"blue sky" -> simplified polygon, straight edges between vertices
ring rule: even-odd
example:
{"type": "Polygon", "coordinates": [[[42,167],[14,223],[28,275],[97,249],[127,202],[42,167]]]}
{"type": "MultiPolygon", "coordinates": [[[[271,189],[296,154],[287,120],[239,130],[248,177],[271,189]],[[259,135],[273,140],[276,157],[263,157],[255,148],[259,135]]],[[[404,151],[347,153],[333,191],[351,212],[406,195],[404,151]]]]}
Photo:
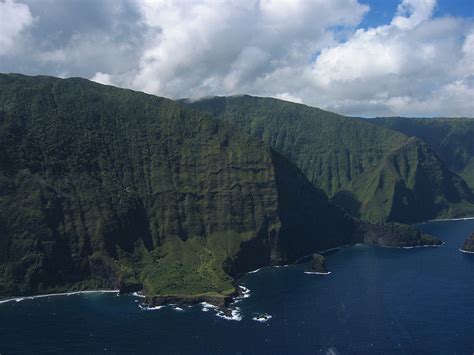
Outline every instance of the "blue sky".
{"type": "Polygon", "coordinates": [[[191,97],[195,99],[215,95],[247,94],[273,97],[306,104],[349,115],[364,116],[400,115],[411,116],[474,116],[474,0],[176,0],[170,1],[124,0],[0,0],[0,72],[18,72],[31,75],[44,74],[63,77],[80,76],[105,84],[129,88],[171,98],[191,97]]]}
{"type": "MultiPolygon", "coordinates": [[[[390,23],[392,16],[396,11],[400,1],[396,0],[364,0],[360,2],[369,5],[371,9],[363,19],[359,27],[365,28],[370,27],[374,27],[390,23]]],[[[438,0],[434,10],[433,17],[451,16],[473,18],[474,16],[474,0],[438,0]]]]}

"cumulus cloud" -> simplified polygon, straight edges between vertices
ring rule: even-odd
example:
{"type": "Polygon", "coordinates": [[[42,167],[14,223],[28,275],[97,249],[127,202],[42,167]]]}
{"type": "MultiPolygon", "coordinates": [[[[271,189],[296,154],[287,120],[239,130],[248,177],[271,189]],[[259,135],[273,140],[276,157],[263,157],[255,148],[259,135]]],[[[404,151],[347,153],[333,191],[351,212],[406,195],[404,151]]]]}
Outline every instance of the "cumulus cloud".
{"type": "Polygon", "coordinates": [[[352,114],[393,115],[474,115],[474,87],[472,86],[473,66],[472,23],[454,18],[431,18],[434,5],[434,1],[410,1],[404,0],[398,8],[397,14],[389,25],[366,29],[360,29],[346,42],[323,50],[315,61],[313,69],[314,85],[321,90],[328,101],[328,107],[338,111],[352,114]]]}
{"type": "Polygon", "coordinates": [[[474,52],[474,25],[471,18],[433,17],[436,0],[402,0],[388,24],[372,28],[358,28],[370,8],[356,0],[192,0],[159,1],[143,0],[71,0],[67,1],[53,0],[17,2],[7,0],[1,4],[15,21],[0,21],[0,39],[1,71],[20,71],[29,74],[47,74],[67,76],[84,76],[98,82],[130,88],[172,98],[190,98],[241,93],[275,97],[290,101],[303,103],[352,115],[474,115],[474,52]],[[25,45],[19,47],[14,45],[20,37],[25,45]]]}
{"type": "Polygon", "coordinates": [[[14,2],[13,0],[7,0],[4,2],[0,2],[0,56],[15,50],[15,42],[18,41],[23,31],[33,23],[33,18],[28,6],[24,4],[14,2]]]}
{"type": "MultiPolygon", "coordinates": [[[[0,61],[0,72],[21,72],[27,74],[47,74],[54,75],[91,77],[97,72],[109,73],[114,76],[131,75],[139,60],[146,45],[146,37],[149,33],[148,29],[141,21],[141,14],[135,3],[127,0],[65,0],[17,0],[11,16],[0,10],[0,16],[5,16],[17,26],[19,22],[16,18],[23,13],[29,13],[35,19],[22,28],[22,39],[21,46],[15,46],[15,53],[9,52],[0,61]]],[[[5,5],[11,5],[11,1],[7,0],[5,5]]],[[[5,23],[2,19],[0,26],[5,23]]],[[[4,31],[0,31],[1,38],[4,31]]]]}
{"type": "Polygon", "coordinates": [[[144,1],[139,3],[145,23],[160,32],[149,40],[148,47],[141,58],[137,73],[132,82],[132,86],[151,92],[173,97],[187,96],[196,97],[217,94],[231,94],[237,92],[262,93],[256,84],[277,71],[287,68],[296,68],[306,66],[311,55],[334,41],[334,33],[328,30],[332,26],[356,26],[368,8],[352,0],[315,1],[297,0],[225,1],[200,0],[191,2],[187,1],[160,2],[144,1]]]}
{"type": "Polygon", "coordinates": [[[436,0],[403,0],[397,8],[397,12],[396,16],[392,19],[392,24],[400,28],[406,29],[410,29],[431,17],[433,11],[436,4],[436,0]]]}

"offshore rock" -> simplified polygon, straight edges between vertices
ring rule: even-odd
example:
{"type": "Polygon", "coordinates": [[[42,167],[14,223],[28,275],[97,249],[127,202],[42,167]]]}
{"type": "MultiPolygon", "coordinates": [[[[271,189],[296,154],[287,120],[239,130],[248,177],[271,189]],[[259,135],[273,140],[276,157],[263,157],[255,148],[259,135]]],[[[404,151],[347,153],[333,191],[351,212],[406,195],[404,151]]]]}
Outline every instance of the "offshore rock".
{"type": "Polygon", "coordinates": [[[321,255],[316,253],[317,254],[313,254],[308,271],[323,274],[327,274],[328,272],[326,268],[325,261],[325,257],[321,255]]]}
{"type": "Polygon", "coordinates": [[[474,233],[472,233],[466,240],[461,248],[461,251],[470,252],[470,253],[474,253],[474,233]]]}

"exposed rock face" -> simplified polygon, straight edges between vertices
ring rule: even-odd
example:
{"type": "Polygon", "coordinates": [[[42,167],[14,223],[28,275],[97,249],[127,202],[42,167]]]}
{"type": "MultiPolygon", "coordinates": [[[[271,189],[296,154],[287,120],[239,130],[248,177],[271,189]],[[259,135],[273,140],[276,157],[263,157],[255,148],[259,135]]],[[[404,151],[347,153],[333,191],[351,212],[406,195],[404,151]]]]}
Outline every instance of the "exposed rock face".
{"type": "Polygon", "coordinates": [[[328,273],[325,263],[325,257],[319,254],[313,254],[310,264],[309,271],[317,273],[326,274],[328,273]]]}
{"type": "MultiPolygon", "coordinates": [[[[369,224],[356,220],[328,201],[325,193],[314,187],[292,163],[262,142],[239,131],[226,123],[167,99],[101,85],[81,79],[63,79],[0,74],[0,297],[84,289],[118,289],[127,292],[143,288],[150,302],[156,304],[180,299],[184,302],[210,301],[225,302],[235,291],[233,281],[235,276],[259,267],[290,262],[316,251],[367,240],[373,243],[391,243],[390,235],[402,233],[395,227],[386,233],[374,232],[369,224]]],[[[408,243],[422,243],[414,236],[408,243]]]]}
{"type": "Polygon", "coordinates": [[[474,195],[464,180],[449,170],[432,150],[422,141],[373,124],[367,121],[343,116],[315,108],[274,99],[245,96],[233,97],[218,97],[191,102],[192,107],[209,113],[220,119],[231,123],[266,142],[296,165],[313,185],[325,191],[332,200],[353,216],[376,223],[387,222],[413,223],[436,218],[455,217],[474,214],[474,195]]]}
{"type": "Polygon", "coordinates": [[[462,251],[471,252],[469,253],[474,253],[474,233],[472,233],[466,240],[461,248],[462,251]]]}

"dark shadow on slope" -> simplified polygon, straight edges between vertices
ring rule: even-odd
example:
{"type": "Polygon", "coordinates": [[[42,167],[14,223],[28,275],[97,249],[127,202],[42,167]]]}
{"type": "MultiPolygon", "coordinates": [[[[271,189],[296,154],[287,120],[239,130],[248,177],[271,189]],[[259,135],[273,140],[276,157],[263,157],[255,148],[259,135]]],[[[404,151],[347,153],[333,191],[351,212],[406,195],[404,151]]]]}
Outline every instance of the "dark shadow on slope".
{"type": "Polygon", "coordinates": [[[345,211],[349,214],[357,218],[360,218],[360,212],[362,205],[353,192],[346,190],[342,190],[333,195],[330,200],[333,203],[341,207],[345,211]]]}

